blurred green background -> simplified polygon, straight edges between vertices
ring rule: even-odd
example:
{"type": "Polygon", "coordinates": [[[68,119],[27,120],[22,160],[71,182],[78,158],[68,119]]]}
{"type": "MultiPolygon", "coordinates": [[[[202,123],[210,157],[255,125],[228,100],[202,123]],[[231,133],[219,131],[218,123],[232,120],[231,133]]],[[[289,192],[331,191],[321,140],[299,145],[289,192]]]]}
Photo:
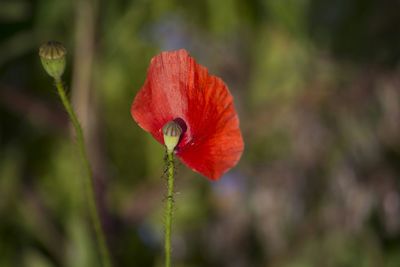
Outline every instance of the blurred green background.
{"type": "Polygon", "coordinates": [[[130,113],[131,102],[143,83],[151,57],[163,50],[185,48],[202,64],[225,81],[234,95],[246,146],[241,162],[218,182],[211,182],[187,169],[182,163],[178,166],[176,206],[173,235],[173,254],[175,266],[196,267],[400,267],[400,14],[399,1],[349,0],[191,0],[113,0],[1,0],[0,5],[0,267],[83,267],[100,266],[92,228],[88,217],[82,190],[83,174],[70,127],[51,80],[42,69],[37,53],[40,44],[52,39],[62,41],[68,49],[68,65],[64,79],[87,136],[87,144],[94,169],[98,201],[108,240],[116,266],[162,266],[163,214],[166,185],[163,177],[163,148],[133,122],[130,113]]]}

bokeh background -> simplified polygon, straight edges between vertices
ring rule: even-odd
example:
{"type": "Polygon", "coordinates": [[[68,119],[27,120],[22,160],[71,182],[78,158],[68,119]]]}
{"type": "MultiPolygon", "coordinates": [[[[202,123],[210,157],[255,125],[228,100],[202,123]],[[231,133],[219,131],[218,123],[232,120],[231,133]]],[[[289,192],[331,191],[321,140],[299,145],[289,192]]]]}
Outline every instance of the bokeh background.
{"type": "Polygon", "coordinates": [[[173,238],[175,267],[400,267],[400,12],[400,2],[392,0],[194,0],[190,1],[168,0],[1,0],[0,5],[0,267],[83,267],[100,266],[92,228],[87,213],[82,186],[84,177],[69,123],[51,80],[42,69],[37,53],[40,43],[52,39],[62,41],[68,49],[68,65],[64,80],[85,129],[87,144],[95,173],[96,190],[107,237],[116,266],[162,266],[165,189],[163,148],[133,122],[130,115],[131,101],[143,83],[150,58],[163,50],[185,48],[213,73],[223,78],[234,95],[246,146],[241,162],[218,182],[211,182],[179,164],[173,238]]]}

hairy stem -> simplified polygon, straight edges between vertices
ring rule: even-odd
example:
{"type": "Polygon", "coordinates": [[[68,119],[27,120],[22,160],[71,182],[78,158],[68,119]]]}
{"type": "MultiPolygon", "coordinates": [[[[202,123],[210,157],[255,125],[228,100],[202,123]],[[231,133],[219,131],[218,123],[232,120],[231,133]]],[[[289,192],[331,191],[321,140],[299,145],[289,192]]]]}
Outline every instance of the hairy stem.
{"type": "Polygon", "coordinates": [[[105,267],[110,267],[112,266],[108,249],[104,233],[102,227],[98,210],[96,204],[96,199],[92,177],[93,177],[92,171],[88,157],[86,151],[83,132],[82,128],[69,100],[67,98],[63,84],[61,80],[56,80],[56,87],[62,102],[69,116],[75,130],[76,134],[76,138],[77,144],[84,166],[86,173],[84,183],[90,216],[94,227],[97,241],[100,250],[102,265],[105,267]]]}
{"type": "Polygon", "coordinates": [[[167,184],[168,185],[167,202],[165,212],[166,219],[165,224],[165,267],[171,267],[171,234],[172,222],[174,203],[174,161],[173,152],[167,152],[168,179],[167,184]]]}

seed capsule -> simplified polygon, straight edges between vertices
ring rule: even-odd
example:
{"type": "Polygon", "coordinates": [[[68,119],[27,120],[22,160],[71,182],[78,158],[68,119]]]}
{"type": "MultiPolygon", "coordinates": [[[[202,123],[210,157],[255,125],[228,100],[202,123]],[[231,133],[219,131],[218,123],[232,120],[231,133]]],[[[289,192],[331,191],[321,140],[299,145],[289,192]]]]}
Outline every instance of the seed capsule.
{"type": "Polygon", "coordinates": [[[175,148],[179,142],[180,137],[182,133],[182,129],[179,124],[174,121],[170,121],[164,125],[162,129],[164,136],[164,141],[165,145],[167,148],[168,153],[171,153],[175,148]]]}
{"type": "Polygon", "coordinates": [[[60,42],[56,41],[48,41],[40,46],[39,51],[39,55],[43,66],[47,73],[52,77],[57,80],[59,80],[64,72],[66,64],[66,56],[67,52],[64,46],[60,42]]]}

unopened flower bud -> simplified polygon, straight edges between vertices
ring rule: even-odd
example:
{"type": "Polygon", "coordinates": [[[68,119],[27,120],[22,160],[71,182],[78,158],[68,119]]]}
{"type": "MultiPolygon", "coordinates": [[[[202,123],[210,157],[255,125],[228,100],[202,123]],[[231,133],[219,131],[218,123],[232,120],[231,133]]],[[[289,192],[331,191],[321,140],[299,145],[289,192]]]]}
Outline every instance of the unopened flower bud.
{"type": "Polygon", "coordinates": [[[182,133],[182,129],[178,123],[174,121],[170,121],[164,125],[162,129],[164,136],[164,141],[165,145],[167,148],[168,153],[170,153],[174,150],[178,143],[181,135],[182,133]]]}
{"type": "Polygon", "coordinates": [[[60,42],[56,41],[48,41],[40,46],[39,51],[39,55],[41,59],[42,64],[47,73],[56,80],[60,80],[61,77],[64,72],[66,64],[66,54],[67,52],[64,46],[60,42]]]}

